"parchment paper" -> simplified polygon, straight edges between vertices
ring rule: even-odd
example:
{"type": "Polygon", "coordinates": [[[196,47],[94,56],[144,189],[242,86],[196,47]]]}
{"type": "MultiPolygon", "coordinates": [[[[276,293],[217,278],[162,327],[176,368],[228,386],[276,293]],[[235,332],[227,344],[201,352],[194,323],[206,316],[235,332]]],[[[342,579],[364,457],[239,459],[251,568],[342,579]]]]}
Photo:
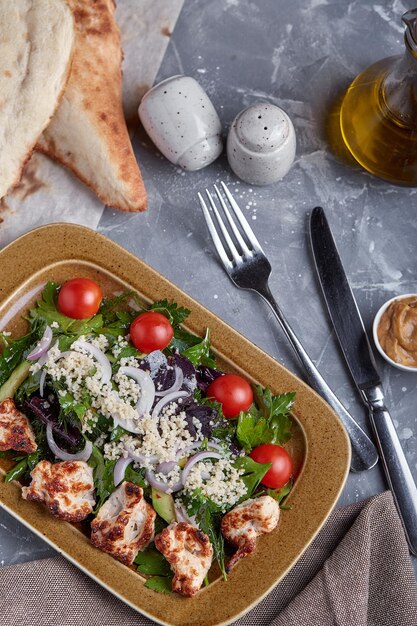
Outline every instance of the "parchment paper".
{"type": "MultiPolygon", "coordinates": [[[[105,207],[88,188],[64,168],[39,153],[34,153],[26,166],[21,180],[18,186],[0,202],[0,248],[26,232],[38,226],[54,222],[70,222],[96,228],[105,207]]],[[[137,109],[140,99],[153,83],[159,68],[184,0],[118,0],[116,16],[122,35],[122,44],[124,53],[123,72],[123,102],[129,129],[132,134],[138,122],[137,109]]]]}

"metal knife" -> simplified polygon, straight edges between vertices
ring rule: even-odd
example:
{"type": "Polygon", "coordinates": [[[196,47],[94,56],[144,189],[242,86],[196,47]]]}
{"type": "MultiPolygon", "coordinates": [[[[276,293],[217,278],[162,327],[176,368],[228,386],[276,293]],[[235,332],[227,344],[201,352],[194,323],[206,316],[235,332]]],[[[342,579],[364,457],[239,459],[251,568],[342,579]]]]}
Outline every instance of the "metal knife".
{"type": "Polygon", "coordinates": [[[348,281],[323,209],[317,206],[312,213],[310,221],[310,236],[315,263],[329,313],[347,363],[362,400],[368,408],[369,416],[377,442],[387,481],[392,493],[400,516],[411,553],[417,556],[417,488],[403,451],[391,417],[385,405],[384,393],[370,345],[358,307],[348,281]]]}

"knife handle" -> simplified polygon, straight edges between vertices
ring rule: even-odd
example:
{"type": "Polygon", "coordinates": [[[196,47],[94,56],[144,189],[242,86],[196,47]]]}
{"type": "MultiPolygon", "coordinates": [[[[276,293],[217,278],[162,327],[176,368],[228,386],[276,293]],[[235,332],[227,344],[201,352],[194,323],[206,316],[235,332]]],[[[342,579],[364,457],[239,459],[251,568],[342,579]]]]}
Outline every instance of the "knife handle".
{"type": "Polygon", "coordinates": [[[370,419],[375,435],[387,481],[393,495],[411,553],[417,556],[417,487],[408,464],[394,425],[391,417],[385,406],[383,390],[379,385],[370,389],[361,392],[370,410],[370,419]]]}
{"type": "Polygon", "coordinates": [[[255,291],[265,300],[272,310],[300,361],[306,371],[309,384],[316,392],[324,398],[339,417],[345,427],[350,439],[352,452],[351,463],[351,471],[358,472],[372,468],[378,462],[378,453],[373,443],[359,425],[341,403],[327,384],[305,350],[303,346],[294,332],[274,298],[268,286],[259,286],[255,291]]]}

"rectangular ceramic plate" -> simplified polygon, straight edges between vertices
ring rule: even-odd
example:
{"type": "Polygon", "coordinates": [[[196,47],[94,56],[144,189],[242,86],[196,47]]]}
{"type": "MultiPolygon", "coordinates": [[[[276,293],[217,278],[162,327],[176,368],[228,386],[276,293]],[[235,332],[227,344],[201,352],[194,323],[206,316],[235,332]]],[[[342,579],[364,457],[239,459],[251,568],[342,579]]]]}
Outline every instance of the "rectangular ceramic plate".
{"type": "Polygon", "coordinates": [[[271,388],[274,393],[297,391],[294,416],[299,426],[296,442],[305,450],[303,468],[288,501],[292,508],[283,512],[277,529],[259,540],[255,554],[242,560],[232,572],[227,583],[218,578],[190,600],[174,595],[159,594],[145,587],[141,576],[93,547],[86,536],[73,525],[55,519],[40,505],[21,499],[19,483],[0,483],[0,505],[108,590],[135,609],[158,622],[171,626],[217,626],[231,622],[246,612],[262,599],[291,568],[318,532],[334,507],[346,479],[350,462],[350,445],[342,425],[327,404],[306,385],[274,360],[137,258],[101,235],[83,227],[72,225],[52,225],[37,229],[15,241],[0,252],[0,313],[1,327],[11,328],[16,335],[25,331],[20,317],[36,299],[46,281],[52,279],[60,282],[76,276],[90,277],[105,285],[108,293],[129,288],[136,290],[146,301],[170,298],[192,310],[186,327],[202,336],[207,326],[211,329],[213,347],[224,370],[243,373],[249,379],[271,388]]]}

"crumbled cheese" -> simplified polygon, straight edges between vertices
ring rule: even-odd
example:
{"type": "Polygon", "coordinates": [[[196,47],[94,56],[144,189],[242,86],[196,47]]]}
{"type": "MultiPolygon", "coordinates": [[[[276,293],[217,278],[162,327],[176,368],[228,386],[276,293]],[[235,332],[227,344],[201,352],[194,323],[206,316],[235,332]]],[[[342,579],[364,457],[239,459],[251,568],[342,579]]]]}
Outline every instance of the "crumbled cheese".
{"type": "Polygon", "coordinates": [[[140,396],[140,388],[137,382],[131,378],[125,375],[118,372],[114,377],[114,379],[118,386],[118,390],[120,397],[132,403],[137,404],[140,396]]]}
{"type": "Polygon", "coordinates": [[[127,437],[124,441],[125,445],[134,453],[138,452],[146,457],[157,457],[157,463],[148,462],[143,465],[151,469],[154,465],[164,461],[175,461],[182,451],[184,453],[195,443],[195,439],[189,432],[184,412],[174,415],[175,408],[171,406],[156,419],[149,415],[142,418],[137,424],[138,433],[137,437],[127,437]]]}
{"type": "Polygon", "coordinates": [[[185,495],[191,496],[196,489],[200,489],[205,496],[209,498],[223,510],[231,507],[242,497],[246,494],[246,485],[240,477],[244,472],[244,470],[235,468],[228,459],[221,459],[214,463],[210,461],[196,463],[191,469],[187,477],[183,491],[185,495]]]}
{"type": "Polygon", "coordinates": [[[42,367],[38,362],[33,362],[29,368],[29,372],[32,374],[34,374],[38,372],[42,367]]]}
{"type": "Polygon", "coordinates": [[[101,433],[99,437],[94,441],[94,445],[99,448],[102,448],[105,443],[106,439],[106,433],[101,433]]]}
{"type": "Polygon", "coordinates": [[[181,470],[178,465],[169,472],[165,474],[161,472],[155,474],[155,478],[159,481],[167,484],[168,486],[167,492],[169,493],[171,492],[171,488],[175,486],[180,480],[181,474],[181,470]]]}
{"type": "Polygon", "coordinates": [[[99,349],[104,352],[107,348],[109,344],[106,336],[102,334],[101,334],[96,337],[89,340],[90,343],[99,349]]]}
{"type": "Polygon", "coordinates": [[[117,340],[113,347],[112,348],[112,353],[115,358],[118,358],[123,348],[128,346],[128,342],[124,337],[120,336],[118,336],[117,340]]]}
{"type": "Polygon", "coordinates": [[[123,442],[119,441],[120,442],[110,442],[104,444],[103,453],[105,459],[110,460],[116,460],[123,456],[125,459],[128,455],[127,451],[124,449],[123,442]]]}
{"type": "Polygon", "coordinates": [[[121,359],[120,360],[120,366],[127,366],[139,368],[140,364],[138,360],[135,357],[131,356],[129,357],[125,357],[121,359]]]}
{"type": "Polygon", "coordinates": [[[59,325],[57,321],[53,321],[50,325],[50,327],[54,329],[55,328],[59,328],[59,325]]]}
{"type": "MultiPolygon", "coordinates": [[[[66,389],[58,391],[63,397],[67,391],[72,394],[75,402],[81,401],[86,390],[90,395],[92,408],[109,418],[116,416],[125,419],[137,421],[139,417],[131,402],[136,403],[139,397],[139,389],[138,385],[126,377],[119,376],[119,384],[122,388],[120,392],[113,388],[111,383],[103,385],[102,378],[102,368],[89,353],[82,349],[77,341],[72,345],[72,350],[62,354],[56,344],[49,350],[48,359],[44,367],[53,380],[62,382],[66,389]]],[[[90,412],[84,422],[91,420],[90,412]]],[[[86,431],[90,433],[89,426],[84,424],[86,431]]],[[[80,337],[78,341],[84,340],[80,337]]]]}
{"type": "Polygon", "coordinates": [[[7,337],[11,336],[12,332],[11,334],[11,331],[2,331],[2,335],[5,337],[7,337]]]}
{"type": "Polygon", "coordinates": [[[90,409],[88,409],[85,413],[83,418],[82,425],[82,432],[85,433],[92,433],[93,429],[96,424],[98,420],[98,414],[90,409]]]}
{"type": "Polygon", "coordinates": [[[59,351],[56,356],[49,354],[48,359],[45,365],[46,370],[53,380],[58,381],[62,381],[67,389],[73,396],[76,402],[81,400],[84,385],[90,392],[93,388],[97,394],[100,390],[100,386],[102,375],[102,367],[88,354],[73,350],[61,356],[58,348],[51,348],[50,352],[59,351]]]}

